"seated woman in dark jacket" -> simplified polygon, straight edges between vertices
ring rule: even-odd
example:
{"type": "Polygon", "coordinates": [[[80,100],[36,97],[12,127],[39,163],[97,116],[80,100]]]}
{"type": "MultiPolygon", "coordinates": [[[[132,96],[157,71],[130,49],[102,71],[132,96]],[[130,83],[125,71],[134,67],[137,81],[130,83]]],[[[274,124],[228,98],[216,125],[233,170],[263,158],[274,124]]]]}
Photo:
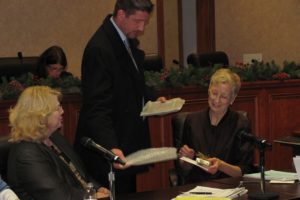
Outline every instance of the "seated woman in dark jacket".
{"type": "MultiPolygon", "coordinates": [[[[8,181],[10,185],[22,200],[27,200],[31,199],[38,200],[82,200],[85,186],[86,187],[88,182],[93,182],[88,175],[82,163],[67,141],[61,135],[55,131],[61,127],[62,123],[63,110],[59,102],[61,93],[46,86],[33,86],[25,89],[20,96],[17,103],[14,108],[10,110],[9,120],[11,128],[11,141],[14,142],[11,148],[8,160],[8,181]]],[[[98,189],[98,197],[107,197],[110,192],[106,189],[101,187],[94,182],[98,189]]]]}
{"type": "Polygon", "coordinates": [[[198,152],[204,154],[207,159],[211,164],[206,171],[191,165],[184,161],[180,161],[180,165],[186,176],[186,181],[191,182],[218,178],[231,176],[234,177],[242,176],[243,174],[252,172],[254,157],[254,146],[251,144],[240,139],[238,135],[241,130],[245,130],[250,131],[249,122],[246,117],[242,114],[231,110],[230,107],[233,103],[239,91],[241,84],[239,76],[228,69],[223,68],[216,71],[211,78],[211,79],[208,91],[208,102],[209,108],[203,111],[193,113],[187,116],[184,127],[184,131],[182,141],[182,146],[179,151],[179,155],[195,159],[198,152]]]}

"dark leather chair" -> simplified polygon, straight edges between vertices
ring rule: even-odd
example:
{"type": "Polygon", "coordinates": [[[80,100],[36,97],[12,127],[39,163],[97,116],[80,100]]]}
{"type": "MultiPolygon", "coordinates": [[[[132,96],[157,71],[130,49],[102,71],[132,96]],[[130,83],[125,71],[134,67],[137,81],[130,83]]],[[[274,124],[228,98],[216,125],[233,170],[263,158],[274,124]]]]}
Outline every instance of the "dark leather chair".
{"type": "MultiPolygon", "coordinates": [[[[5,77],[9,82],[9,78],[12,77],[16,77],[20,76],[25,73],[30,72],[33,74],[37,74],[36,73],[38,58],[40,57],[21,57],[23,58],[15,57],[4,57],[0,58],[0,78],[3,77],[5,77]]],[[[0,81],[1,82],[2,82],[1,78],[0,81]]]]}
{"type": "Polygon", "coordinates": [[[212,67],[216,64],[219,64],[224,66],[222,67],[226,67],[230,64],[229,63],[228,57],[226,53],[221,51],[215,51],[217,52],[213,52],[200,54],[193,53],[188,55],[187,59],[187,63],[190,65],[192,65],[198,68],[203,67],[212,67]]]}
{"type": "Polygon", "coordinates": [[[144,61],[142,65],[144,69],[144,70],[149,71],[153,71],[160,72],[163,68],[163,63],[162,59],[160,55],[146,55],[144,61]]]}
{"type": "Polygon", "coordinates": [[[0,172],[1,176],[4,181],[7,181],[7,163],[9,151],[12,144],[13,143],[8,142],[8,139],[6,138],[1,138],[0,141],[0,172]]]}
{"type": "MultiPolygon", "coordinates": [[[[178,150],[182,145],[182,138],[184,125],[186,117],[192,112],[179,112],[179,113],[173,116],[171,120],[172,129],[173,133],[173,144],[178,150]]],[[[184,173],[178,166],[179,165],[178,160],[174,162],[175,168],[169,170],[169,177],[170,185],[173,186],[183,185],[185,182],[184,178],[185,174],[184,173]]]]}

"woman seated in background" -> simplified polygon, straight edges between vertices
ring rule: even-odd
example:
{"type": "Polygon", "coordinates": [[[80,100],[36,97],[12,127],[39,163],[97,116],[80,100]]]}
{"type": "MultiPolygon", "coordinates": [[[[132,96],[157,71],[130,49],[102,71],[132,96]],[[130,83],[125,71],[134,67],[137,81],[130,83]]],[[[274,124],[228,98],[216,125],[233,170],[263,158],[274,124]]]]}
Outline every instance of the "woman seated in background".
{"type": "Polygon", "coordinates": [[[19,199],[16,195],[9,187],[1,178],[0,176],[0,200],[19,200],[19,199]]]}
{"type": "MultiPolygon", "coordinates": [[[[46,86],[33,86],[25,89],[20,96],[15,107],[10,110],[9,118],[11,129],[11,141],[14,143],[11,148],[8,160],[8,181],[10,185],[22,200],[56,200],[82,200],[85,188],[88,182],[94,182],[89,178],[81,161],[73,150],[72,147],[60,133],[56,132],[62,125],[63,115],[63,110],[60,104],[61,93],[58,91],[46,86]]],[[[99,198],[109,196],[109,191],[105,188],[100,187],[95,181],[94,184],[98,190],[97,194],[99,198]]]]}
{"type": "Polygon", "coordinates": [[[67,59],[65,54],[62,48],[58,46],[51,46],[42,53],[39,58],[37,65],[37,73],[36,75],[41,78],[46,78],[50,77],[54,79],[57,79],[66,76],[71,75],[72,74],[66,71],[67,63],[67,59]]]}
{"type": "MultiPolygon", "coordinates": [[[[39,78],[48,78],[57,79],[62,78],[68,76],[72,76],[72,74],[66,71],[67,65],[67,61],[66,56],[62,48],[58,46],[52,46],[47,49],[40,55],[38,60],[37,67],[36,76],[39,78]]],[[[9,82],[13,87],[18,89],[22,91],[25,89],[23,85],[17,80],[13,80],[9,82]]]]}
{"type": "Polygon", "coordinates": [[[228,69],[223,68],[216,71],[211,78],[208,93],[208,108],[202,111],[193,113],[188,115],[185,122],[182,142],[182,146],[179,151],[179,155],[188,157],[194,160],[199,151],[210,161],[210,166],[207,171],[203,170],[200,168],[189,164],[181,160],[179,165],[186,176],[185,177],[186,182],[192,182],[219,178],[231,176],[232,177],[237,177],[241,176],[245,173],[249,173],[253,171],[254,151],[254,146],[251,144],[242,140],[239,136],[239,132],[242,130],[250,130],[250,125],[247,117],[240,113],[230,109],[239,91],[241,84],[239,76],[228,69]]]}

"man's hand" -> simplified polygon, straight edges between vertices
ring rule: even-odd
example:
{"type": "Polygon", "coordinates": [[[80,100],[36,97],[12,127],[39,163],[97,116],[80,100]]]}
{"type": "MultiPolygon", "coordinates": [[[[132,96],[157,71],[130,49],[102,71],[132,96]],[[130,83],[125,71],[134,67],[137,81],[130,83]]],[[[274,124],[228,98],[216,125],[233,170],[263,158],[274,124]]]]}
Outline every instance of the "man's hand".
{"type": "Polygon", "coordinates": [[[97,192],[96,194],[97,198],[98,199],[102,198],[106,198],[110,196],[110,192],[107,188],[101,187],[100,187],[97,192]]]}
{"type": "Polygon", "coordinates": [[[167,101],[166,97],[162,96],[160,97],[158,97],[157,101],[161,101],[159,102],[163,103],[167,101]]]}
{"type": "MultiPolygon", "coordinates": [[[[110,152],[112,152],[120,158],[120,159],[125,160],[125,157],[122,151],[122,150],[115,148],[110,150],[112,151],[110,152]]],[[[126,164],[124,165],[117,163],[113,163],[113,167],[117,169],[127,169],[127,168],[131,166],[126,164]]]]}

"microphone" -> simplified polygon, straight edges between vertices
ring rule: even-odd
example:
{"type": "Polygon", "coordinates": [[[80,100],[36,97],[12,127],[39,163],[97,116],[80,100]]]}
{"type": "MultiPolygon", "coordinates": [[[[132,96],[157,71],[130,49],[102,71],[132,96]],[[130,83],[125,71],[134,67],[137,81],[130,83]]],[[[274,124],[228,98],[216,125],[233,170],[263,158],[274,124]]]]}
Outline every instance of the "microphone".
{"type": "Polygon", "coordinates": [[[272,145],[268,143],[267,142],[265,139],[262,139],[257,137],[252,134],[249,133],[244,130],[241,130],[239,134],[239,136],[240,138],[253,143],[260,144],[258,145],[262,144],[266,145],[268,147],[272,147],[272,145]]]}
{"type": "Polygon", "coordinates": [[[174,59],[173,58],[172,62],[177,65],[179,65],[180,64],[178,60],[174,59]]]}
{"type": "Polygon", "coordinates": [[[85,137],[84,137],[80,139],[81,143],[84,147],[85,147],[96,151],[102,154],[110,161],[115,162],[120,164],[125,165],[125,161],[119,158],[120,157],[114,154],[114,153],[110,151],[98,144],[94,142],[91,138],[85,137]]]}
{"type": "Polygon", "coordinates": [[[18,52],[17,54],[20,61],[21,66],[23,63],[23,57],[22,52],[18,52]]]}

